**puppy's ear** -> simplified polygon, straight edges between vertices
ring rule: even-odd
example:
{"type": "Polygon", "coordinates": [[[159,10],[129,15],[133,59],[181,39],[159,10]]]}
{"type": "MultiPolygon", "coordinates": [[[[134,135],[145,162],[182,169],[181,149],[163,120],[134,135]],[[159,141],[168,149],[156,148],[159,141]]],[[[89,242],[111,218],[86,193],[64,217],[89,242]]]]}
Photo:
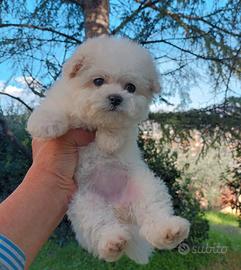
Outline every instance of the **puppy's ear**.
{"type": "Polygon", "coordinates": [[[151,92],[154,94],[160,93],[161,91],[161,86],[160,82],[157,78],[151,81],[151,92]]]}
{"type": "Polygon", "coordinates": [[[152,80],[151,92],[152,90],[153,94],[157,94],[157,93],[161,92],[161,85],[159,81],[158,80],[154,80],[153,82],[152,80]]]}
{"type": "Polygon", "coordinates": [[[161,76],[154,63],[153,64],[152,68],[151,70],[150,68],[151,72],[149,79],[150,85],[150,90],[153,96],[154,95],[160,93],[162,89],[161,76]]]}
{"type": "Polygon", "coordinates": [[[76,59],[71,59],[66,62],[63,67],[63,75],[68,78],[71,79],[75,77],[78,73],[79,72],[84,69],[86,64],[85,62],[85,58],[83,56],[82,58],[76,59]]]}

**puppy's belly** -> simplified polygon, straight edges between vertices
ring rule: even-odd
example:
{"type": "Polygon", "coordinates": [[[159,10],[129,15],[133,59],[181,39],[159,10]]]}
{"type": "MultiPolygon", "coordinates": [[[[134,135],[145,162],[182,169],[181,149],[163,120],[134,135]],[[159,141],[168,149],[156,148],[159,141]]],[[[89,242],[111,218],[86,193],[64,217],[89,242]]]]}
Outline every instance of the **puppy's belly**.
{"type": "Polygon", "coordinates": [[[124,164],[117,159],[110,155],[103,154],[96,146],[94,142],[88,146],[81,149],[79,159],[79,167],[77,171],[75,176],[80,186],[80,190],[86,189],[103,198],[108,202],[112,204],[114,207],[125,206],[129,205],[132,201],[137,199],[138,195],[138,188],[136,184],[132,183],[130,175],[130,171],[127,164],[124,164]]]}
{"type": "Polygon", "coordinates": [[[127,168],[116,162],[105,163],[103,166],[97,166],[94,171],[90,174],[89,178],[90,184],[89,189],[93,192],[104,198],[107,201],[117,206],[127,206],[136,196],[133,184],[131,183],[127,168]]]}
{"type": "Polygon", "coordinates": [[[94,171],[90,174],[89,178],[91,183],[90,184],[90,189],[95,193],[96,193],[107,200],[112,202],[119,201],[121,197],[122,194],[126,188],[128,181],[128,175],[126,171],[123,167],[122,167],[116,163],[112,162],[112,163],[105,164],[104,166],[97,166],[94,171]]]}

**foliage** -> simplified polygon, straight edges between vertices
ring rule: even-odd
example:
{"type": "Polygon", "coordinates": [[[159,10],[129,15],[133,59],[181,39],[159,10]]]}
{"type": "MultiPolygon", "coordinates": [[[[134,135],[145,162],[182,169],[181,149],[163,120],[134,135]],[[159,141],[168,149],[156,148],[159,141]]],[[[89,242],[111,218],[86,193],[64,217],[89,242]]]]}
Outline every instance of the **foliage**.
{"type": "Polygon", "coordinates": [[[239,141],[233,146],[234,158],[235,164],[233,168],[228,168],[226,172],[226,173],[223,174],[223,177],[226,181],[226,185],[229,189],[231,193],[233,198],[230,202],[231,206],[231,208],[236,210],[237,214],[238,212],[240,216],[240,228],[241,226],[241,142],[239,141]]]}
{"type": "MultiPolygon", "coordinates": [[[[2,132],[0,125],[0,202],[5,198],[19,185],[31,163],[31,160],[26,157],[12,142],[9,137],[5,136],[2,132]]],[[[11,129],[13,130],[16,137],[21,144],[27,148],[30,148],[30,139],[26,132],[24,128],[26,121],[26,115],[13,114],[5,116],[3,116],[0,110],[0,118],[3,117],[11,129]]]]}
{"type": "Polygon", "coordinates": [[[241,98],[230,97],[222,104],[200,110],[192,110],[181,112],[172,112],[150,113],[149,118],[152,121],[158,123],[163,139],[167,142],[173,142],[177,141],[179,143],[188,144],[193,138],[193,131],[197,131],[200,133],[201,141],[203,146],[202,153],[206,152],[210,146],[221,145],[225,140],[227,143],[240,140],[241,128],[240,124],[241,116],[241,98]]]}
{"type": "MultiPolygon", "coordinates": [[[[144,128],[149,129],[149,134],[155,138],[161,137],[162,141],[169,145],[178,152],[178,165],[181,168],[186,165],[186,169],[184,175],[192,180],[190,184],[193,188],[197,189],[200,195],[204,196],[204,200],[208,201],[210,207],[215,207],[220,206],[220,189],[224,182],[220,177],[228,165],[232,171],[233,161],[230,147],[233,143],[235,146],[240,139],[241,129],[240,130],[241,111],[241,98],[232,97],[222,104],[200,110],[193,110],[181,112],[170,112],[150,113],[149,118],[149,122],[144,125],[144,128]]],[[[236,180],[236,185],[240,185],[240,180],[236,180]]],[[[232,175],[238,177],[238,171],[232,175]]],[[[229,180],[231,176],[229,171],[229,180]]]]}
{"type": "Polygon", "coordinates": [[[200,154],[202,150],[202,146],[200,140],[199,133],[196,133],[190,147],[184,150],[180,144],[172,145],[173,149],[178,153],[177,165],[179,169],[184,168],[183,174],[183,178],[191,178],[190,189],[192,190],[196,190],[196,194],[199,198],[198,199],[202,207],[207,209],[219,209],[223,206],[220,193],[222,190],[222,185],[224,185],[225,180],[219,177],[225,172],[227,166],[233,167],[233,160],[231,151],[226,144],[221,142],[221,145],[217,144],[213,147],[209,149],[205,155],[200,157],[200,154]]]}
{"type": "Polygon", "coordinates": [[[178,180],[182,175],[181,171],[178,170],[176,166],[177,156],[169,149],[165,150],[162,140],[158,142],[150,138],[145,138],[141,135],[139,138],[139,146],[143,151],[143,155],[144,159],[147,163],[152,171],[165,182],[173,199],[173,204],[176,214],[185,217],[190,221],[191,225],[191,229],[188,241],[188,243],[192,244],[204,241],[208,236],[208,224],[204,217],[203,218],[203,213],[200,208],[199,203],[195,198],[193,193],[191,193],[189,187],[190,179],[186,179],[181,185],[178,180]]]}

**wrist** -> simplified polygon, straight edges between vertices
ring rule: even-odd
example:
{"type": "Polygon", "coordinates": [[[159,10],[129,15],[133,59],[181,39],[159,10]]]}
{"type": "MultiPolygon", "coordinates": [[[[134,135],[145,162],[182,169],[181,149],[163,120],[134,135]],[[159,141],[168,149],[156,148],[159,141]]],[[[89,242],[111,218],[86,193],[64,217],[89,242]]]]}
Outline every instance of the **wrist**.
{"type": "Polygon", "coordinates": [[[1,233],[5,235],[19,246],[24,252],[27,258],[27,265],[31,262],[36,255],[38,251],[61,221],[67,210],[69,202],[74,191],[74,182],[61,179],[61,177],[52,172],[41,169],[35,165],[32,165],[20,186],[0,205],[0,227],[1,233]],[[60,181],[66,182],[66,184],[62,185],[60,181]]]}

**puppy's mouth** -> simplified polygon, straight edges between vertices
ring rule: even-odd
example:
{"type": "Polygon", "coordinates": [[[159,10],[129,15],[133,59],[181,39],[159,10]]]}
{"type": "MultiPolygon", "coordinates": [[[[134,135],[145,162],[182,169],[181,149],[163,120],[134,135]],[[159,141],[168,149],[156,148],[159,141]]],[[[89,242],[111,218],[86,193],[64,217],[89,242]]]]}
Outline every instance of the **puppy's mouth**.
{"type": "Polygon", "coordinates": [[[113,112],[120,112],[120,110],[118,106],[115,106],[111,105],[110,107],[109,105],[108,111],[113,112]]]}

